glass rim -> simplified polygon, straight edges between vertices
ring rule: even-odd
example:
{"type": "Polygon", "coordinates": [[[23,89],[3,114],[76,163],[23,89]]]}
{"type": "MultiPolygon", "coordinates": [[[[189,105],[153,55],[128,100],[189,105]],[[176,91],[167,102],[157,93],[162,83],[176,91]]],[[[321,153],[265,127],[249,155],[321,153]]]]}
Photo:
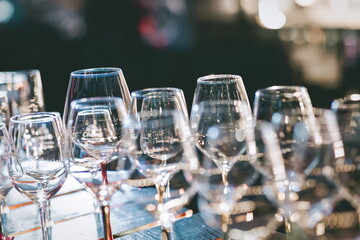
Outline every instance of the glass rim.
{"type": "Polygon", "coordinates": [[[33,123],[37,123],[46,122],[50,120],[54,120],[59,117],[60,117],[60,113],[58,112],[36,112],[34,113],[29,113],[16,115],[10,118],[10,124],[13,123],[28,123],[26,122],[33,123]]]}
{"type": "Polygon", "coordinates": [[[307,92],[307,88],[305,86],[297,85],[274,85],[264,88],[259,89],[255,92],[259,92],[263,93],[268,92],[273,92],[279,90],[306,90],[307,92]]]}
{"type": "Polygon", "coordinates": [[[224,82],[243,81],[242,77],[240,75],[232,74],[210,74],[208,75],[202,76],[197,79],[197,83],[219,83],[224,82]]]}
{"type": "MultiPolygon", "coordinates": [[[[275,85],[264,88],[258,89],[255,93],[255,97],[264,96],[268,96],[272,97],[273,96],[277,96],[281,94],[282,93],[297,93],[295,92],[302,93],[308,93],[307,88],[303,86],[297,85],[275,85]],[[285,91],[288,90],[288,92],[285,91]]],[[[294,97],[299,97],[295,95],[294,95],[294,97]]]]}
{"type": "Polygon", "coordinates": [[[98,67],[94,68],[89,68],[76,70],[72,72],[71,71],[71,76],[74,77],[78,77],[97,76],[103,76],[117,74],[122,73],[122,69],[117,67],[98,67]]]}
{"type": "Polygon", "coordinates": [[[331,109],[336,110],[344,110],[349,109],[354,110],[358,109],[360,112],[360,94],[356,93],[357,94],[351,94],[346,96],[342,98],[335,99],[332,103],[331,105],[331,109]]]}
{"type": "Polygon", "coordinates": [[[132,97],[140,97],[146,95],[144,94],[153,93],[178,93],[183,94],[183,90],[179,88],[171,87],[161,87],[157,88],[147,88],[134,91],[131,94],[132,97]]]}
{"type": "Polygon", "coordinates": [[[104,101],[113,100],[121,102],[123,104],[125,103],[121,97],[109,96],[100,96],[98,97],[89,97],[81,98],[71,101],[70,105],[72,106],[81,103],[89,102],[100,101],[104,101]]]}

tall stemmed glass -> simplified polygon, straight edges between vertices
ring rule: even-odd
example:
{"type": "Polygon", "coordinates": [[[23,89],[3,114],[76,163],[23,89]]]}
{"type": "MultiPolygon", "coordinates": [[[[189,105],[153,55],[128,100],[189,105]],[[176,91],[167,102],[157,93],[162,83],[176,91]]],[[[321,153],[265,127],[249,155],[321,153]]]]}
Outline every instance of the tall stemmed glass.
{"type": "Polygon", "coordinates": [[[127,178],[131,172],[131,166],[124,157],[124,151],[129,150],[130,142],[127,135],[123,129],[123,125],[126,124],[127,113],[122,99],[117,97],[96,97],[92,98],[84,98],[73,101],[70,106],[67,128],[73,144],[75,144],[91,156],[80,159],[74,158],[70,170],[71,175],[91,189],[99,201],[103,218],[105,240],[113,239],[110,220],[110,209],[109,202],[112,195],[120,184],[127,178]]]}
{"type": "MultiPolygon", "coordinates": [[[[136,112],[138,111],[139,107],[137,104],[142,104],[142,100],[145,98],[151,98],[151,96],[157,96],[152,98],[152,104],[149,109],[161,110],[159,109],[173,110],[177,110],[184,115],[184,121],[188,121],[189,117],[188,116],[188,111],[184,94],[182,89],[170,87],[162,87],[160,88],[148,88],[135,91],[132,94],[133,99],[132,100],[132,106],[131,111],[136,112]]],[[[164,197],[170,197],[170,186],[169,184],[170,180],[169,178],[166,188],[164,197]]]]}
{"type": "MultiPolygon", "coordinates": [[[[311,100],[306,88],[301,86],[272,86],[270,87],[258,90],[255,94],[254,107],[254,119],[257,125],[258,124],[265,121],[273,123],[274,126],[276,126],[280,141],[280,145],[285,163],[287,174],[291,175],[294,171],[293,167],[293,152],[291,148],[291,142],[293,135],[294,125],[297,121],[289,121],[289,119],[296,120],[302,120],[312,118],[314,118],[314,115],[311,100]],[[296,113],[296,115],[292,115],[292,113],[296,113]]],[[[262,148],[262,141],[257,141],[258,155],[258,161],[259,169],[265,169],[262,148]]],[[[291,233],[291,223],[289,215],[286,212],[285,221],[286,232],[291,233]]],[[[262,175],[267,176],[266,172],[262,175]]]]}
{"type": "Polygon", "coordinates": [[[8,92],[8,103],[10,107],[10,113],[12,116],[23,113],[40,112],[44,111],[45,107],[43,92],[42,83],[40,72],[38,69],[33,69],[29,70],[23,70],[4,72],[0,72],[0,89],[8,92]]]}
{"type": "Polygon", "coordinates": [[[349,191],[351,195],[354,199],[354,201],[349,200],[355,209],[360,213],[360,207],[359,203],[360,195],[360,188],[358,183],[360,179],[359,170],[358,166],[360,162],[360,94],[352,94],[343,98],[334,100],[332,104],[331,108],[336,114],[339,125],[342,138],[344,143],[345,153],[345,161],[337,166],[337,171],[341,178],[342,185],[349,191]]]}
{"type": "MultiPolygon", "coordinates": [[[[197,105],[193,106],[191,116],[191,127],[196,145],[201,152],[215,163],[221,173],[222,184],[217,184],[215,190],[219,192],[219,188],[223,187],[222,193],[215,198],[210,192],[202,194],[212,202],[217,201],[217,205],[227,206],[222,211],[224,223],[222,228],[225,233],[227,230],[227,219],[237,197],[241,198],[241,196],[235,196],[235,191],[236,187],[247,186],[255,181],[257,174],[246,154],[246,150],[250,148],[255,148],[252,117],[249,111],[247,104],[237,100],[219,100],[215,101],[204,101],[197,105]],[[228,178],[229,173],[236,164],[238,179],[236,185],[233,181],[229,183],[228,178]]],[[[217,170],[208,167],[209,163],[206,163],[206,159],[202,159],[204,169],[208,169],[217,170]]],[[[216,174],[213,175],[211,180],[214,181],[216,174]]],[[[205,186],[204,189],[209,189],[205,186]]]]}
{"type": "MultiPolygon", "coordinates": [[[[130,95],[128,87],[125,78],[121,69],[112,67],[105,67],[101,68],[95,68],[79,70],[72,72],[70,76],[66,97],[63,115],[63,122],[67,126],[69,117],[70,105],[72,101],[82,98],[97,97],[119,97],[123,99],[123,103],[126,109],[129,109],[130,103],[130,95]]],[[[84,151],[76,145],[73,144],[72,157],[81,159],[83,155],[87,156],[84,151]]]]}
{"type": "Polygon", "coordinates": [[[161,222],[162,226],[163,237],[167,238],[171,238],[172,224],[172,217],[166,211],[161,213],[161,208],[170,206],[169,202],[178,203],[175,205],[183,205],[189,200],[190,196],[194,194],[192,178],[188,175],[190,168],[197,170],[197,159],[192,145],[191,147],[192,140],[187,120],[182,109],[178,107],[181,104],[177,96],[164,92],[146,90],[133,91],[132,96],[131,115],[134,123],[136,140],[136,145],[132,154],[132,158],[138,169],[144,176],[152,179],[157,189],[157,195],[158,209],[163,217],[161,222]],[[179,188],[178,184],[168,183],[173,177],[186,183],[179,188]],[[166,194],[166,187],[170,187],[171,194],[166,194]],[[178,201],[172,201],[175,197],[178,201]],[[168,218],[164,218],[167,214],[168,218]]]}
{"type": "MultiPolygon", "coordinates": [[[[285,211],[285,215],[291,212],[290,219],[295,223],[307,231],[308,237],[315,237],[325,233],[325,226],[318,223],[332,212],[335,203],[341,196],[339,189],[340,184],[335,170],[338,163],[343,161],[344,155],[344,150],[338,126],[335,115],[329,110],[323,109],[314,109],[314,117],[308,121],[300,121],[305,116],[299,113],[302,118],[295,118],[296,113],[292,113],[293,120],[290,120],[290,116],[284,116],[284,119],[294,122],[294,131],[292,131],[292,146],[294,165],[293,169],[294,173],[289,175],[288,167],[283,155],[278,136],[273,125],[267,122],[259,123],[259,127],[265,146],[266,163],[268,172],[267,179],[268,187],[273,188],[267,193],[273,192],[273,199],[276,199],[279,207],[285,211]]],[[[304,233],[300,231],[292,231],[290,238],[295,239],[302,237],[304,233]]]]}
{"type": "Polygon", "coordinates": [[[67,176],[68,158],[66,147],[66,141],[62,127],[58,124],[62,122],[57,113],[40,112],[13,116],[10,121],[11,156],[8,161],[9,175],[14,187],[21,193],[27,197],[39,206],[40,217],[42,230],[42,239],[45,240],[51,239],[51,233],[49,230],[47,222],[48,219],[47,214],[48,200],[56,194],[62,186],[67,176]]]}
{"type": "MultiPolygon", "coordinates": [[[[0,214],[2,213],[3,205],[4,200],[8,192],[11,190],[12,186],[9,176],[7,166],[7,160],[9,159],[10,155],[10,145],[7,127],[4,123],[0,123],[0,214]]],[[[2,227],[1,216],[0,218],[0,239],[3,239],[4,235],[2,227]]]]}

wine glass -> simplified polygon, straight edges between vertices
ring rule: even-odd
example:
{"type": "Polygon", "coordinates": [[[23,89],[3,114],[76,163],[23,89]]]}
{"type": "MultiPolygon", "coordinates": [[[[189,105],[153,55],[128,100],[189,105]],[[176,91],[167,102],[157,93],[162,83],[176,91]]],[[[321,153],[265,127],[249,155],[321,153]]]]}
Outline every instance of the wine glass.
{"type": "MultiPolygon", "coordinates": [[[[7,168],[7,160],[9,159],[10,155],[10,146],[8,133],[6,124],[2,122],[0,124],[0,215],[2,214],[3,204],[5,198],[8,192],[11,190],[12,186],[9,176],[7,168]]],[[[0,216],[0,239],[3,239],[4,235],[2,227],[1,218],[0,216]]]]}
{"type": "MultiPolygon", "coordinates": [[[[144,98],[151,99],[152,105],[149,106],[149,109],[158,109],[177,110],[181,112],[184,116],[184,120],[188,121],[189,117],[188,116],[188,111],[184,94],[182,89],[170,87],[162,87],[160,88],[148,88],[135,91],[132,94],[132,111],[136,112],[143,106],[137,106],[137,104],[143,104],[144,98]]],[[[169,182],[166,186],[164,197],[169,197],[170,193],[170,187],[169,182]]],[[[144,101],[149,101],[148,99],[144,101]]]]}
{"type": "Polygon", "coordinates": [[[67,176],[68,160],[68,155],[66,145],[66,139],[64,139],[63,129],[59,125],[60,121],[59,114],[43,112],[38,113],[33,113],[18,115],[11,118],[9,127],[11,143],[11,155],[8,161],[9,176],[14,187],[22,194],[38,205],[39,208],[43,240],[51,239],[51,233],[48,228],[47,220],[48,220],[47,214],[48,200],[57,193],[64,183],[67,176]]]}
{"type": "MultiPolygon", "coordinates": [[[[220,205],[223,209],[223,220],[228,218],[228,216],[237,199],[242,197],[235,194],[235,189],[243,187],[244,188],[250,184],[254,183],[258,176],[257,172],[252,166],[252,161],[245,152],[255,147],[252,117],[246,104],[238,100],[219,100],[213,101],[203,101],[199,104],[193,106],[191,114],[191,127],[197,148],[207,157],[202,160],[203,168],[208,170],[210,174],[204,174],[205,178],[201,182],[210,182],[210,184],[205,184],[200,188],[203,196],[215,205],[220,205]],[[236,181],[229,182],[228,177],[230,172],[232,172],[231,176],[237,175],[236,181]],[[208,187],[214,187],[214,189],[208,189],[208,187]],[[212,162],[206,161],[211,158],[212,162]]],[[[225,220],[223,226],[223,232],[227,231],[227,223],[225,220]]]]}
{"type": "Polygon", "coordinates": [[[7,125],[8,125],[10,118],[10,110],[8,98],[8,92],[6,91],[0,90],[0,121],[3,122],[7,125]]]}
{"type": "Polygon", "coordinates": [[[358,185],[359,179],[359,171],[358,166],[360,162],[360,94],[352,94],[343,98],[334,100],[331,106],[331,108],[336,114],[338,122],[340,128],[340,132],[344,143],[345,153],[345,159],[343,163],[338,165],[336,169],[341,179],[342,184],[348,191],[351,195],[354,200],[349,199],[350,202],[357,211],[360,212],[359,200],[360,198],[360,188],[358,185]]]}
{"type": "Polygon", "coordinates": [[[73,144],[75,144],[92,157],[74,158],[70,168],[70,172],[76,179],[90,188],[98,200],[100,205],[103,218],[104,232],[104,239],[108,240],[113,239],[110,220],[110,209],[109,202],[113,193],[117,190],[122,182],[127,179],[132,170],[131,165],[126,160],[125,151],[129,151],[131,144],[129,136],[123,129],[123,125],[126,124],[127,113],[122,99],[117,97],[95,97],[91,98],[84,98],[73,101],[70,106],[67,128],[73,144]]]}
{"type": "Polygon", "coordinates": [[[10,109],[10,115],[12,116],[23,113],[41,112],[45,110],[43,91],[41,78],[40,71],[36,69],[29,70],[20,70],[0,73],[0,84],[1,90],[4,90],[8,92],[8,98],[10,109]]]}
{"type": "Polygon", "coordinates": [[[335,171],[337,164],[343,161],[344,151],[339,130],[335,116],[330,110],[324,109],[314,109],[314,118],[310,118],[309,121],[303,121],[304,114],[297,112],[301,117],[295,117],[297,113],[291,112],[291,120],[289,115],[284,115],[283,119],[293,122],[291,136],[292,166],[290,170],[281,146],[283,139],[279,138],[279,134],[273,124],[266,122],[259,123],[259,127],[265,147],[266,164],[268,172],[266,183],[268,196],[276,201],[283,215],[290,219],[292,228],[290,237],[295,239],[299,238],[305,234],[309,234],[309,237],[314,237],[322,234],[325,230],[324,224],[318,224],[332,212],[335,203],[341,197],[340,184],[335,171]],[[300,226],[300,230],[305,229],[308,233],[304,233],[295,227],[295,223],[300,226]]]}
{"type": "Polygon", "coordinates": [[[193,101],[193,105],[199,104],[203,101],[216,100],[237,100],[242,101],[246,104],[250,112],[251,110],[248,98],[245,87],[242,80],[241,76],[237,75],[227,74],[213,74],[198,78],[194,95],[193,101]]]}
{"type": "Polygon", "coordinates": [[[132,102],[130,114],[133,121],[135,140],[135,147],[131,154],[131,157],[139,172],[146,177],[151,179],[156,188],[156,195],[157,207],[161,224],[162,234],[163,238],[171,238],[172,228],[172,222],[174,217],[172,212],[177,210],[181,206],[186,204],[195,193],[196,184],[191,170],[197,170],[198,164],[188,124],[189,122],[184,113],[178,98],[171,93],[162,91],[145,90],[134,91],[132,94],[132,102]],[[170,190],[166,193],[167,186],[170,190]]]}
{"type": "MultiPolygon", "coordinates": [[[[279,135],[281,148],[286,167],[286,171],[290,174],[294,172],[292,156],[293,152],[291,148],[291,140],[293,136],[293,128],[297,121],[296,119],[308,121],[305,119],[314,118],[314,115],[311,100],[306,88],[302,86],[272,86],[267,88],[257,90],[255,94],[254,105],[254,119],[257,125],[260,123],[265,121],[270,122],[276,125],[277,130],[276,130],[279,135]],[[289,116],[287,120],[285,116],[289,116]],[[289,121],[290,119],[294,121],[289,121]]],[[[266,168],[265,163],[263,149],[263,143],[257,136],[257,149],[258,159],[257,164],[258,168],[262,173],[262,178],[266,178],[267,172],[261,171],[266,168]]],[[[290,233],[291,229],[291,222],[287,215],[285,218],[285,225],[286,231],[290,233]]]]}
{"type": "MultiPolygon", "coordinates": [[[[122,71],[120,68],[108,67],[104,67],[102,68],[93,68],[73,71],[70,76],[68,87],[63,114],[63,121],[66,126],[68,124],[70,105],[72,101],[82,98],[97,97],[119,97],[123,99],[123,103],[125,106],[126,110],[128,110],[130,105],[130,95],[128,87],[122,71]]],[[[72,148],[72,157],[81,159],[83,156],[87,156],[86,152],[79,148],[75,143],[72,148]]]]}

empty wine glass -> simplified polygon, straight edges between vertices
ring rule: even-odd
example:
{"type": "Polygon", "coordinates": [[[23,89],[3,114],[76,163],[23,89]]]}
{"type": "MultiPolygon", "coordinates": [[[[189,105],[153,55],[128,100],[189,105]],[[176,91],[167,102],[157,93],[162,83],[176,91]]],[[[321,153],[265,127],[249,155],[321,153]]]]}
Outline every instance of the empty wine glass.
{"type": "MultiPolygon", "coordinates": [[[[166,87],[160,88],[148,88],[135,91],[132,94],[132,111],[136,113],[143,106],[136,106],[139,104],[144,104],[143,100],[146,99],[145,102],[152,102],[148,107],[149,110],[153,109],[158,110],[162,109],[171,110],[177,110],[181,112],[184,116],[184,120],[188,121],[189,117],[188,116],[188,112],[185,99],[184,94],[182,90],[178,88],[166,87]]],[[[170,184],[169,186],[170,178],[166,187],[164,197],[170,197],[170,184]]]]}
{"type": "Polygon", "coordinates": [[[200,175],[201,182],[205,182],[200,189],[200,193],[217,208],[222,211],[223,231],[227,231],[227,219],[233,208],[236,201],[241,198],[241,188],[244,189],[255,181],[259,175],[252,165],[252,160],[245,152],[255,148],[252,117],[248,109],[247,104],[237,100],[218,100],[216,101],[204,101],[192,107],[191,120],[191,127],[196,145],[201,152],[206,156],[202,161],[203,167],[209,173],[200,175]],[[231,171],[231,181],[229,181],[228,176],[231,171]],[[212,162],[206,161],[211,158],[212,162]]]}
{"type": "Polygon", "coordinates": [[[117,97],[94,97],[92,98],[84,98],[73,101],[70,106],[67,128],[73,144],[75,144],[91,156],[90,157],[74,158],[71,165],[70,170],[71,175],[91,189],[99,201],[103,218],[104,232],[104,239],[108,240],[113,239],[110,220],[110,209],[109,202],[112,195],[119,187],[122,182],[127,179],[131,171],[131,164],[126,160],[125,151],[129,151],[130,143],[128,136],[123,129],[123,125],[126,124],[127,113],[122,99],[117,97]]]}
{"type": "Polygon", "coordinates": [[[59,125],[60,121],[59,114],[43,112],[13,116],[10,120],[10,136],[12,149],[11,156],[8,161],[9,175],[13,185],[19,192],[27,197],[32,201],[37,204],[39,208],[42,231],[42,240],[51,239],[51,233],[48,228],[47,220],[48,220],[47,214],[48,200],[57,193],[62,186],[67,176],[68,156],[66,146],[66,139],[64,139],[63,129],[59,125]]]}
{"type": "MultiPolygon", "coordinates": [[[[295,113],[290,114],[294,120],[289,120],[289,116],[284,116],[284,119],[294,122],[293,127],[291,143],[293,166],[291,172],[284,156],[280,141],[283,141],[272,124],[264,122],[259,124],[260,131],[266,148],[265,154],[268,161],[266,163],[268,171],[267,178],[267,190],[269,195],[272,194],[272,199],[276,199],[283,215],[289,218],[291,222],[296,224],[308,231],[309,237],[314,237],[321,234],[325,231],[324,225],[319,223],[332,212],[335,202],[341,197],[339,193],[339,182],[335,170],[336,165],[343,160],[344,155],[344,151],[335,115],[330,110],[322,109],[314,109],[314,118],[310,118],[309,121],[302,121],[295,117],[295,113]]],[[[290,238],[298,239],[303,233],[292,228],[290,238]]],[[[303,113],[299,113],[300,119],[304,117],[303,113]]]]}
{"type": "Polygon", "coordinates": [[[358,184],[360,178],[358,166],[360,162],[360,94],[352,94],[343,98],[334,100],[331,106],[332,109],[336,114],[342,138],[344,144],[345,154],[345,159],[342,164],[339,164],[336,169],[341,179],[342,184],[350,193],[354,200],[349,199],[350,203],[354,206],[360,214],[359,198],[360,200],[360,188],[358,184]]]}
{"type": "Polygon", "coordinates": [[[133,121],[135,140],[135,148],[131,153],[132,159],[140,173],[146,177],[151,179],[155,185],[157,193],[156,197],[163,238],[167,239],[171,238],[173,215],[172,211],[175,211],[188,202],[195,193],[195,181],[192,176],[192,170],[197,170],[198,166],[197,157],[192,144],[193,144],[187,120],[181,107],[181,103],[177,97],[170,93],[156,91],[140,90],[132,93],[132,103],[131,107],[134,111],[130,112],[133,121]],[[165,195],[167,186],[171,190],[165,195]]]}
{"type": "Polygon", "coordinates": [[[227,74],[212,74],[214,75],[209,75],[198,78],[194,95],[193,101],[193,105],[199,104],[203,101],[216,100],[237,100],[242,101],[248,106],[249,110],[251,109],[245,87],[242,80],[241,76],[237,75],[227,74]]]}
{"type": "MultiPolygon", "coordinates": [[[[292,174],[294,172],[293,165],[293,152],[291,148],[291,142],[293,135],[294,125],[299,121],[307,121],[306,119],[314,118],[314,115],[311,100],[306,88],[302,86],[273,86],[266,88],[257,90],[255,94],[254,107],[254,119],[257,125],[260,123],[265,121],[273,123],[280,138],[280,145],[288,174],[292,174]]],[[[266,168],[265,163],[263,149],[263,143],[257,137],[258,159],[257,164],[260,171],[266,168]]],[[[285,216],[285,225],[286,231],[290,233],[291,229],[291,224],[290,219],[285,216]]],[[[266,178],[267,172],[265,171],[262,178],[266,178]]]]}
{"type": "MultiPolygon", "coordinates": [[[[7,166],[7,160],[9,159],[10,155],[10,146],[8,133],[6,124],[4,123],[0,123],[0,216],[2,213],[4,200],[8,192],[11,190],[12,186],[9,176],[7,166]]],[[[2,227],[1,216],[0,218],[0,239],[3,239],[4,235],[2,227]]]]}
{"type": "Polygon", "coordinates": [[[30,70],[22,70],[6,72],[0,72],[0,89],[8,92],[8,98],[10,109],[10,115],[12,116],[23,113],[41,112],[45,110],[43,91],[41,78],[40,71],[36,69],[32,69],[30,70]]]}
{"type": "MultiPolygon", "coordinates": [[[[119,97],[123,99],[123,103],[125,106],[126,110],[128,110],[130,105],[130,95],[128,87],[125,78],[121,69],[112,67],[105,67],[101,68],[95,68],[73,71],[70,76],[66,97],[63,115],[63,122],[67,126],[69,117],[70,105],[72,101],[83,98],[98,97],[119,97]]],[[[72,157],[81,159],[84,156],[88,157],[86,152],[76,145],[74,144],[72,147],[72,157]]]]}

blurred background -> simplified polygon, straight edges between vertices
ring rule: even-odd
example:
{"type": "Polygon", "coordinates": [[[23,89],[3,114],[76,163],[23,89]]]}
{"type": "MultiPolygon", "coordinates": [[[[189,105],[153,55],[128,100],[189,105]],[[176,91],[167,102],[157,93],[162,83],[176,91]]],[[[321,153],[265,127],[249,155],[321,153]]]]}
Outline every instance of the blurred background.
{"type": "Polygon", "coordinates": [[[360,91],[360,68],[359,64],[360,42],[358,30],[360,26],[360,0],[101,0],[0,0],[0,71],[31,69],[39,69],[42,77],[46,107],[48,111],[63,111],[69,76],[72,71],[85,68],[110,66],[122,68],[128,84],[130,91],[150,87],[178,87],[184,90],[187,103],[191,105],[197,78],[209,74],[228,73],[242,75],[251,104],[257,89],[275,85],[305,85],[308,89],[315,107],[329,107],[332,99],[360,91]]]}

